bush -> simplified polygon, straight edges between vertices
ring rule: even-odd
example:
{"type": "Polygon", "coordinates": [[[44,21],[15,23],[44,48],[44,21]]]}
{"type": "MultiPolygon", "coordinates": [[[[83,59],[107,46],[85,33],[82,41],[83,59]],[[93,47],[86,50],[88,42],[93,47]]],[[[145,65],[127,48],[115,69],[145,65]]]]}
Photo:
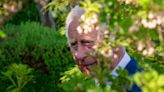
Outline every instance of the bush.
{"type": "MultiPolygon", "coordinates": [[[[107,34],[102,45],[98,51],[103,52],[109,52],[108,49],[119,45],[123,45],[127,47],[127,52],[137,60],[143,71],[140,73],[138,73],[133,76],[129,78],[129,76],[125,76],[125,73],[119,72],[123,75],[118,74],[120,78],[113,79],[107,75],[105,71],[110,71],[110,69],[100,67],[100,69],[96,68],[94,72],[96,71],[96,76],[93,76],[98,79],[100,83],[100,87],[103,91],[98,92],[104,92],[104,84],[108,79],[112,84],[111,89],[117,92],[125,92],[125,88],[128,88],[125,84],[131,84],[131,82],[135,83],[141,88],[143,92],[164,92],[164,71],[163,73],[164,67],[164,62],[163,64],[164,58],[164,36],[163,32],[164,28],[164,20],[162,20],[164,15],[164,3],[159,0],[82,0],[85,1],[81,3],[81,8],[85,9],[85,16],[81,18],[82,24],[85,24],[79,26],[83,29],[86,30],[94,24],[98,24],[103,25],[104,29],[106,27],[107,34]],[[92,18],[97,14],[98,18],[92,18]],[[130,79],[130,82],[129,82],[124,79],[130,79]]],[[[90,85],[94,86],[94,84],[88,82],[81,76],[68,76],[63,83],[63,89],[67,92],[87,92],[88,88],[90,92],[97,92],[90,89],[90,85]]],[[[67,73],[70,73],[69,75],[73,75],[69,70],[65,75],[68,75],[67,73]]],[[[59,7],[60,5],[55,4],[51,7],[55,6],[59,7]]],[[[95,90],[99,88],[93,87],[95,90]]],[[[109,53],[104,54],[109,56],[109,53]]],[[[55,0],[55,2],[61,2],[55,0]]],[[[109,63],[104,63],[104,65],[107,64],[109,63]]],[[[100,57],[100,59],[104,57],[100,57]]],[[[106,60],[102,60],[105,62],[106,60]]],[[[99,64],[103,65],[99,62],[99,64]]],[[[67,1],[62,1],[65,2],[67,1]]]]}
{"type": "Polygon", "coordinates": [[[10,85],[7,89],[13,92],[21,92],[22,88],[24,88],[25,85],[27,85],[27,83],[32,81],[34,77],[32,74],[32,68],[31,70],[28,66],[27,68],[27,65],[19,64],[11,64],[8,68],[6,72],[2,72],[3,76],[4,74],[4,79],[8,78],[7,79],[12,83],[11,86],[10,85]]]}
{"type": "Polygon", "coordinates": [[[39,20],[40,22],[39,11],[35,2],[33,1],[35,0],[29,0],[25,1],[27,3],[25,4],[24,4],[23,8],[19,11],[16,13],[15,13],[11,19],[12,20],[6,21],[5,25],[6,24],[11,23],[13,24],[17,24],[17,25],[21,23],[22,22],[30,21],[34,21],[39,22],[39,20]]]}
{"type": "MultiPolygon", "coordinates": [[[[32,89],[35,92],[57,92],[61,89],[58,87],[58,83],[60,83],[59,77],[60,78],[61,77],[61,73],[67,69],[68,67],[72,66],[73,62],[70,52],[66,43],[66,38],[61,34],[62,30],[57,31],[59,32],[55,32],[51,29],[43,27],[40,26],[40,24],[32,22],[26,22],[28,23],[23,23],[19,26],[11,25],[6,25],[3,30],[7,36],[5,39],[1,39],[0,46],[0,61],[1,59],[0,65],[0,69],[1,71],[5,71],[7,66],[13,63],[22,63],[27,64],[31,67],[35,69],[34,73],[35,79],[36,82],[27,86],[24,90],[28,91],[32,89]]],[[[5,87],[9,85],[7,83],[6,86],[3,86],[0,88],[1,92],[4,92],[5,87]]],[[[0,80],[0,85],[5,85],[1,82],[5,80],[0,80]]]]}

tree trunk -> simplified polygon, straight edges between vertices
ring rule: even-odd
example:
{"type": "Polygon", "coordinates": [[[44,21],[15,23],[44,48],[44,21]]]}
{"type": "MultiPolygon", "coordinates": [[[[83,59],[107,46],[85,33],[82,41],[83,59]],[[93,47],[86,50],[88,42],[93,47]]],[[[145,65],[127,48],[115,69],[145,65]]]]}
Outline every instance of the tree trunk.
{"type": "Polygon", "coordinates": [[[43,12],[42,10],[44,6],[48,4],[48,3],[52,1],[50,0],[38,0],[36,1],[39,12],[40,18],[40,22],[41,20],[42,25],[47,26],[53,28],[55,28],[55,22],[50,11],[43,12]]]}

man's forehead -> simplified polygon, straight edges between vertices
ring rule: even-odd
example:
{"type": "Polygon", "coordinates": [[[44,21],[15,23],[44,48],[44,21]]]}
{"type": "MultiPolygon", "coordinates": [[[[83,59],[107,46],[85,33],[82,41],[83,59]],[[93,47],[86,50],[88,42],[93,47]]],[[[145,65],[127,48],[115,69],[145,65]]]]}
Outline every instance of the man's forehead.
{"type": "MultiPolygon", "coordinates": [[[[76,29],[78,28],[80,24],[78,20],[76,19],[75,19],[71,21],[69,25],[68,31],[68,35],[71,35],[75,33],[76,31],[76,34],[78,30],[76,29]]],[[[93,34],[93,32],[88,32],[90,33],[87,35],[93,34]]],[[[93,29],[92,31],[94,31],[94,33],[97,31],[93,29]]],[[[80,35],[82,34],[77,34],[80,35]]],[[[83,31],[85,30],[81,30],[83,31]]],[[[80,33],[81,33],[81,32],[80,31],[80,33]]],[[[84,32],[82,32],[82,33],[83,33],[84,32]]]]}
{"type": "Polygon", "coordinates": [[[80,33],[76,30],[70,30],[68,33],[69,39],[74,41],[75,40],[79,39],[82,40],[92,40],[90,41],[94,40],[93,41],[97,39],[97,31],[94,30],[88,33],[80,33]]]}

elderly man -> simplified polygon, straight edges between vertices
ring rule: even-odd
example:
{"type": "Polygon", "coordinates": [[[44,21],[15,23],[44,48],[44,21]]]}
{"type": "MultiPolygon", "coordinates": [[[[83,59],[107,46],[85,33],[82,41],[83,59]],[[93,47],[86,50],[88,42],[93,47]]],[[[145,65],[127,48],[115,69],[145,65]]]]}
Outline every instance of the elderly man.
{"type": "MultiPolygon", "coordinates": [[[[93,67],[92,66],[97,64],[98,60],[96,56],[88,56],[88,52],[89,53],[96,50],[98,47],[99,43],[103,41],[103,37],[104,38],[102,34],[103,32],[103,30],[97,30],[96,27],[93,27],[90,31],[86,33],[84,30],[80,31],[78,29],[79,24],[80,26],[80,22],[79,20],[81,16],[85,13],[85,11],[80,9],[79,6],[76,6],[76,7],[72,9],[67,18],[66,23],[66,30],[67,28],[66,34],[71,51],[71,52],[76,63],[79,67],[82,72],[88,74],[90,74],[91,70],[90,72],[89,67],[93,67]]],[[[112,61],[111,64],[113,71],[111,71],[111,74],[114,76],[119,76],[116,72],[116,70],[120,67],[128,70],[129,74],[129,75],[133,75],[135,72],[139,71],[139,69],[137,65],[137,62],[127,54],[123,46],[119,46],[115,48],[113,48],[113,52],[116,56],[117,54],[117,58],[114,58],[114,57],[110,60],[112,61]]],[[[135,84],[130,92],[139,92],[141,91],[135,84]]]]}

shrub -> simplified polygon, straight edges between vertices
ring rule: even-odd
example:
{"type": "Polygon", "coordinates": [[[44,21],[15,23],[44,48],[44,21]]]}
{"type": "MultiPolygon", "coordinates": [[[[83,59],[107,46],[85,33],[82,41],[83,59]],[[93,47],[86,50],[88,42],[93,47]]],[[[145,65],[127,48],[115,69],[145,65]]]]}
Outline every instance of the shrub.
{"type": "Polygon", "coordinates": [[[40,21],[39,14],[39,10],[38,10],[35,2],[33,1],[35,0],[26,0],[25,2],[22,0],[24,3],[26,2],[26,4],[25,4],[24,4],[22,9],[16,13],[15,13],[11,19],[12,20],[6,21],[5,25],[6,24],[10,23],[14,24],[18,24],[17,25],[21,23],[22,22],[31,21],[35,21],[39,22],[40,21]]]}
{"type": "MultiPolygon", "coordinates": [[[[62,30],[55,32],[51,29],[45,27],[41,27],[40,24],[32,22],[28,22],[26,23],[22,23],[22,24],[18,26],[12,25],[6,25],[3,29],[7,37],[0,42],[0,61],[1,59],[0,66],[0,70],[3,71],[5,70],[7,66],[13,63],[21,63],[28,64],[28,65],[36,70],[34,73],[36,83],[28,85],[24,90],[29,90],[33,89],[34,91],[41,92],[41,91],[46,92],[55,92],[60,90],[58,86],[58,82],[59,84],[60,82],[59,78],[61,77],[61,73],[64,71],[73,64],[72,58],[70,54],[70,52],[67,45],[66,38],[61,34],[62,30]]],[[[0,85],[2,85],[3,82],[0,82],[0,85]]],[[[7,83],[6,86],[8,86],[7,83]]],[[[6,88],[1,88],[4,89],[6,88]]],[[[3,92],[5,91],[0,91],[3,92]]]]}
{"type": "Polygon", "coordinates": [[[21,89],[24,88],[25,85],[27,85],[27,83],[33,80],[34,76],[32,74],[32,68],[31,70],[28,66],[27,68],[27,65],[19,64],[11,64],[8,68],[6,72],[2,72],[2,74],[3,74],[5,78],[9,79],[12,84],[7,89],[13,92],[21,92],[21,89]]]}

